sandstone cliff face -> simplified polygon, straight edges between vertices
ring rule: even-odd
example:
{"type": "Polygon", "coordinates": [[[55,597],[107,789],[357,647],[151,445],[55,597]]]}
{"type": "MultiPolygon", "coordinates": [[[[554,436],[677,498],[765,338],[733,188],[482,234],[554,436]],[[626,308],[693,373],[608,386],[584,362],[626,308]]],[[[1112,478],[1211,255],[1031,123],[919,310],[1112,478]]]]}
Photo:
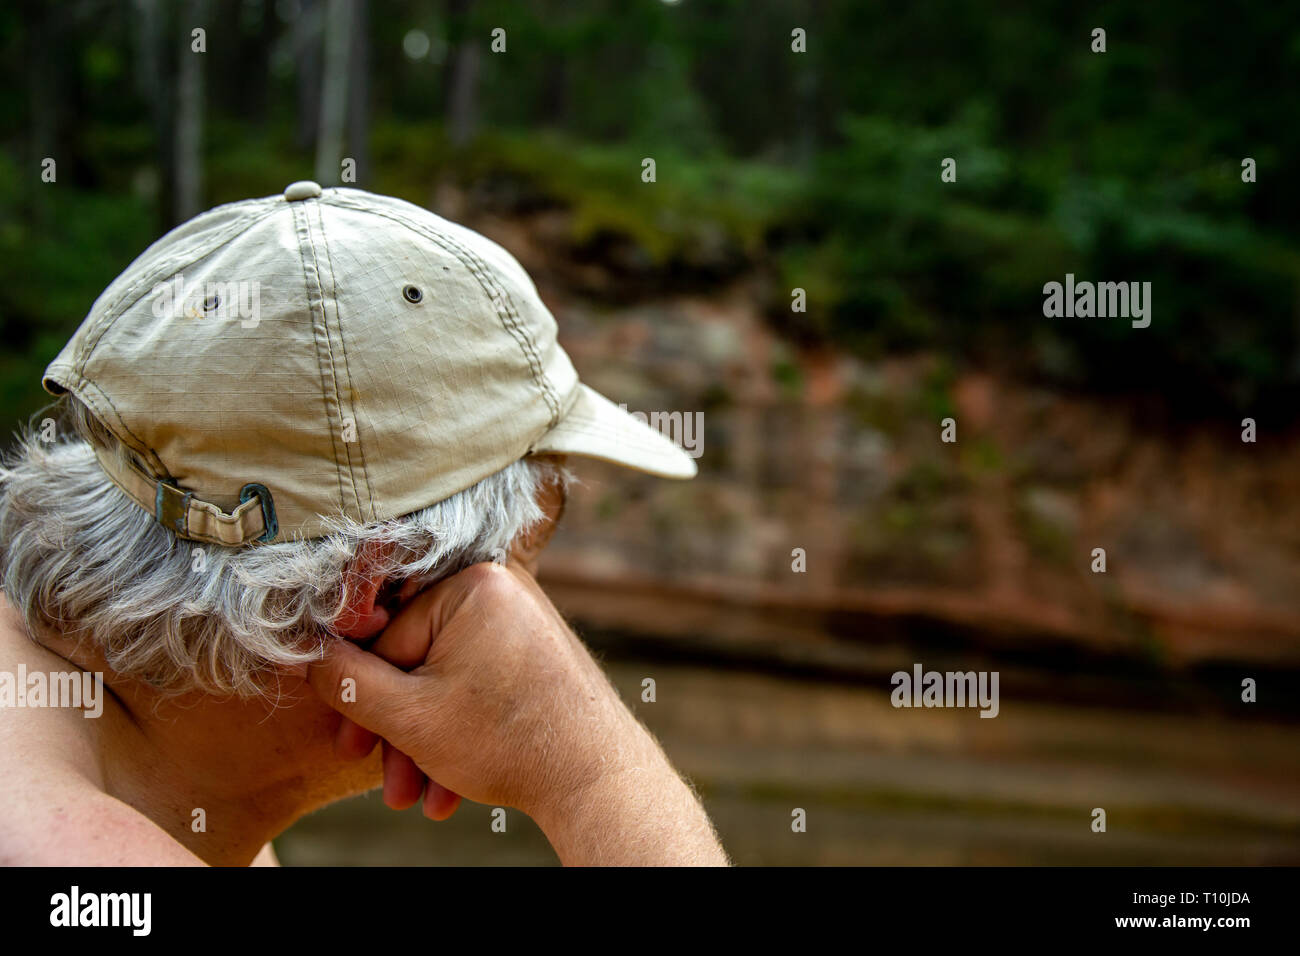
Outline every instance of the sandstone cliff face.
{"type": "MultiPolygon", "coordinates": [[[[1137,404],[1054,393],[991,370],[957,368],[937,354],[866,361],[783,342],[758,305],[770,298],[757,270],[718,282],[705,293],[648,294],[627,305],[616,302],[617,264],[575,261],[553,212],[522,220],[481,217],[476,224],[520,256],[560,322],[562,341],[586,381],[632,411],[702,415],[700,478],[687,484],[663,482],[584,462],[578,469],[589,485],[575,495],[546,567],[555,582],[598,585],[585,600],[602,605],[616,587],[674,596],[680,615],[692,599],[766,608],[759,621],[820,615],[821,628],[896,617],[953,625],[978,643],[1028,640],[1074,644],[1167,664],[1253,660],[1291,667],[1300,661],[1300,433],[1277,430],[1266,409],[1258,411],[1258,441],[1245,444],[1239,415],[1187,425],[1137,404]],[[941,420],[955,419],[957,442],[941,442],[941,420]],[[1105,549],[1106,573],[1092,571],[1096,548],[1105,549]],[[806,572],[791,570],[799,547],[806,553],[806,572]]],[[[682,629],[671,610],[647,616],[629,606],[599,616],[610,625],[669,633],[682,629]]]]}

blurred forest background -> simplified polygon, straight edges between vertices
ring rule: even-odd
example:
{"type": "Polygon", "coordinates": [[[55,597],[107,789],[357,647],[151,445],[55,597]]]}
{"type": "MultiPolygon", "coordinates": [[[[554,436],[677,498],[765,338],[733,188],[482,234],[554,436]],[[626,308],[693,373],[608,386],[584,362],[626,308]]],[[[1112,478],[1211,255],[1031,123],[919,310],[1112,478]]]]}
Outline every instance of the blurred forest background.
{"type": "MultiPolygon", "coordinates": [[[[737,0],[393,0],[17,0],[0,8],[0,412],[13,429],[45,403],[38,377],[111,279],[167,228],[217,203],[276,193],[298,178],[339,186],[342,160],[355,160],[356,186],[405,198],[480,230],[508,247],[533,275],[583,378],[632,410],[704,413],[701,478],[678,486],[589,465],[544,567],[544,582],[703,796],[740,863],[1300,863],[1300,127],[1292,121],[1300,66],[1300,17],[1283,5],[990,3],[737,0]],[[999,669],[1002,714],[891,709],[889,675],[920,661],[929,669],[999,669]],[[1152,283],[1152,323],[1042,317],[1042,285],[1076,278],[1152,283]],[[940,419],[957,418],[958,443],[939,443],[940,419]],[[809,810],[808,833],[791,833],[791,808],[809,810]],[[1108,809],[1108,833],[1089,831],[1093,807],[1108,809]],[[1242,678],[1259,680],[1258,703],[1241,702],[1242,678]],[[640,702],[642,677],[656,677],[658,701],[640,702]],[[1090,571],[1095,547],[1107,549],[1107,573],[1090,571]],[[656,159],[657,182],[641,182],[642,158],[656,159]],[[943,158],[957,160],[957,182],[940,181],[943,158]],[[1240,441],[1245,417],[1257,421],[1258,442],[1240,441]],[[1106,53],[1091,51],[1093,28],[1107,30],[1106,53]],[[791,311],[792,289],[806,290],[807,312],[791,311]],[[807,52],[791,51],[793,29],[806,30],[807,52]],[[1244,158],[1256,161],[1257,182],[1242,182],[1244,158]],[[42,182],[44,159],[57,161],[57,181],[42,182]]],[[[541,835],[516,813],[511,837],[490,833],[486,807],[465,807],[445,826],[386,811],[374,794],[310,816],[278,843],[285,863],[554,863],[541,835]]]]}

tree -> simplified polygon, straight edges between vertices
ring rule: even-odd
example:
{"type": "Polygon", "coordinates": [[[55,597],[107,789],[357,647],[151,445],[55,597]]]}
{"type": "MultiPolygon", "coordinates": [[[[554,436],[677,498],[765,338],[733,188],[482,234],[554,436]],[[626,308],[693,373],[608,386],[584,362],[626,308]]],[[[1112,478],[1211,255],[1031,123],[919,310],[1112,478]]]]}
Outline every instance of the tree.
{"type": "Polygon", "coordinates": [[[315,175],[318,182],[327,183],[337,181],[339,175],[345,117],[348,103],[350,34],[355,21],[352,0],[327,0],[325,9],[324,38],[324,67],[322,77],[320,99],[320,115],[317,133],[315,175]]]}
{"type": "Polygon", "coordinates": [[[179,32],[181,36],[176,93],[175,154],[175,195],[174,220],[181,223],[202,211],[202,159],[201,150],[204,109],[203,84],[205,52],[195,51],[192,30],[205,27],[206,0],[187,0],[179,32]]]}

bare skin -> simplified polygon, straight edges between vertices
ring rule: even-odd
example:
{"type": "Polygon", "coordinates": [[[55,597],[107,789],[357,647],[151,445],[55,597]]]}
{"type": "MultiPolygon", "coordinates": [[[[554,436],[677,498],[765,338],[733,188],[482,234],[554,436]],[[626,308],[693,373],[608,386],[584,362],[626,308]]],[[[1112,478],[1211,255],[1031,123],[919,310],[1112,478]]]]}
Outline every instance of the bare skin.
{"type": "MultiPolygon", "coordinates": [[[[368,654],[345,642],[336,646],[328,660],[311,668],[312,687],[356,723],[381,736],[406,755],[385,770],[409,780],[407,759],[436,785],[425,794],[425,814],[438,819],[446,812],[448,792],[487,804],[520,808],[535,819],[564,863],[631,865],[725,865],[726,859],[698,800],[670,765],[657,743],[624,705],[602,671],[525,570],[482,563],[421,594],[395,618],[368,654]]],[[[418,781],[403,795],[413,803],[420,790],[418,781]]],[[[355,733],[345,724],[340,736],[355,733]]]]}
{"type": "Polygon", "coordinates": [[[162,702],[152,691],[111,672],[97,655],[63,638],[32,643],[14,611],[0,597],[0,671],[61,672],[80,669],[103,673],[107,701],[100,719],[87,719],[75,708],[0,708],[0,863],[38,865],[276,865],[268,842],[307,812],[385,782],[385,801],[400,808],[423,800],[426,816],[445,820],[462,795],[520,809],[536,819],[565,864],[726,864],[726,858],[697,800],[532,579],[538,554],[549,538],[562,504],[557,493],[543,502],[549,521],[512,553],[509,567],[478,565],[421,594],[404,587],[393,607],[378,606],[382,580],[359,587],[340,632],[359,641],[380,635],[369,652],[342,641],[325,663],[282,676],[279,701],[236,701],[197,695],[162,702]],[[356,704],[344,703],[338,692],[343,676],[356,680],[356,704]],[[193,832],[194,810],[204,810],[206,832],[193,832]]]}

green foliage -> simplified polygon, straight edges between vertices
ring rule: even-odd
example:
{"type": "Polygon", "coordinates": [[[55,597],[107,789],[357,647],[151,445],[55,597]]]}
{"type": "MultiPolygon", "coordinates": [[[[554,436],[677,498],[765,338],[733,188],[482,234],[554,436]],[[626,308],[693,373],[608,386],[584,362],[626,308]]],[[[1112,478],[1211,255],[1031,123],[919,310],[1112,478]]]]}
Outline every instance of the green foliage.
{"type": "MultiPolygon", "coordinates": [[[[454,24],[444,4],[370,2],[370,160],[360,185],[427,205],[440,181],[509,195],[523,208],[564,206],[575,248],[631,247],[655,290],[757,270],[769,278],[766,313],[784,336],[870,355],[915,351],[942,353],[958,363],[994,364],[1079,390],[1160,394],[1186,414],[1220,414],[1225,405],[1292,411],[1300,374],[1300,325],[1297,320],[1300,131],[1284,119],[1300,73],[1300,33],[1285,8],[1262,4],[1226,12],[1173,2],[1081,8],[1032,2],[991,11],[953,4],[742,2],[477,2],[454,24]],[[1046,319],[1040,289],[1069,272],[1082,280],[1152,282],[1153,324],[1137,331],[1122,320],[1046,319]],[[480,56],[473,139],[453,148],[443,130],[454,45],[498,26],[509,30],[509,54],[480,56]],[[400,51],[411,28],[429,34],[431,57],[412,63],[400,51]],[[1091,53],[1088,34],[1099,23],[1109,30],[1106,54],[1091,53]],[[807,29],[808,53],[790,52],[790,29],[807,29]],[[790,289],[806,290],[808,312],[790,312],[790,289]],[[1242,183],[1240,162],[1255,158],[1259,182],[1242,183]],[[656,160],[657,183],[641,182],[644,158],[656,160]],[[946,157],[957,160],[956,183],[939,178],[946,157]]],[[[0,12],[0,238],[5,256],[0,312],[10,369],[31,355],[30,377],[106,282],[158,233],[165,214],[166,150],[154,120],[171,95],[143,83],[133,7],[90,0],[56,24],[0,12]],[[59,185],[39,183],[37,148],[59,156],[59,185]],[[41,66],[46,86],[29,85],[41,66]]],[[[275,193],[314,167],[301,133],[292,8],[247,8],[209,24],[203,151],[207,203],[275,193]]]]}
{"type": "Polygon", "coordinates": [[[35,209],[24,213],[17,171],[10,159],[0,152],[0,336],[6,345],[0,359],[0,402],[11,425],[50,401],[39,385],[40,374],[78,326],[99,294],[153,237],[150,211],[134,196],[60,189],[49,183],[34,199],[35,209]]]}

